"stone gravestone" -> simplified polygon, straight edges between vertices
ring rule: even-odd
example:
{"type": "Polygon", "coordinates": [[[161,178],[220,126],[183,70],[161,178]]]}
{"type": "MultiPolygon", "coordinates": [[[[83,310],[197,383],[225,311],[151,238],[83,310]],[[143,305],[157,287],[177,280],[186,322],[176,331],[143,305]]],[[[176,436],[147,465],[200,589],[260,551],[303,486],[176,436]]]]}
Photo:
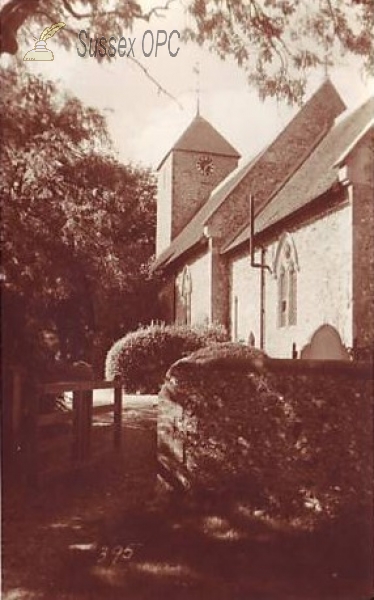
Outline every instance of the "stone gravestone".
{"type": "Polygon", "coordinates": [[[350,356],[347,350],[344,346],[338,331],[332,325],[325,324],[318,328],[313,335],[309,344],[306,345],[302,350],[300,356],[301,359],[317,359],[326,360],[330,359],[341,360],[350,360],[350,356]]]}

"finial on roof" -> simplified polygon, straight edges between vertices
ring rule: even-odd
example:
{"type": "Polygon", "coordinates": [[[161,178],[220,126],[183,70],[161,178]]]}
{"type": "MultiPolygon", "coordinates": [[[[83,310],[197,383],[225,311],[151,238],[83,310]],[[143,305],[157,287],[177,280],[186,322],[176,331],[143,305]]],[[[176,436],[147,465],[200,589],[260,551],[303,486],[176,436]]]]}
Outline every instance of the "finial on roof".
{"type": "Polygon", "coordinates": [[[331,53],[329,52],[327,39],[324,43],[324,55],[322,63],[323,64],[324,80],[330,79],[329,78],[329,73],[330,59],[331,53]]]}
{"type": "Polygon", "coordinates": [[[329,61],[327,53],[326,52],[323,63],[324,69],[324,80],[327,80],[329,77],[328,66],[329,68],[329,61]]]}
{"type": "Polygon", "coordinates": [[[199,116],[200,114],[200,65],[198,61],[194,66],[193,71],[196,76],[196,115],[199,116]]]}

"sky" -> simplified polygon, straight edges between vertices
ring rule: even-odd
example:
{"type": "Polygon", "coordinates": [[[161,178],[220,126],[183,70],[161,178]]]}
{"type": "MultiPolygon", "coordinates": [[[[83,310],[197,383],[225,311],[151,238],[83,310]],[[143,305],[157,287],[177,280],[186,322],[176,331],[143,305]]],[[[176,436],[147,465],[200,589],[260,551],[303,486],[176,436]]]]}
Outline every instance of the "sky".
{"type": "MultiPolygon", "coordinates": [[[[261,102],[256,90],[249,87],[245,75],[233,62],[221,60],[210,53],[193,45],[181,45],[177,57],[171,57],[165,46],[159,49],[158,57],[144,58],[141,42],[144,31],[149,27],[155,33],[159,27],[170,33],[174,29],[179,30],[188,23],[188,17],[180,10],[170,9],[166,18],[154,20],[150,25],[138,24],[132,33],[123,31],[125,37],[135,37],[134,54],[165,89],[177,99],[178,103],[158,91],[155,85],[129,59],[117,57],[99,65],[94,58],[80,58],[75,48],[67,51],[58,46],[57,35],[49,40],[48,47],[54,52],[55,60],[50,62],[28,62],[27,67],[34,73],[60,82],[61,86],[77,96],[86,104],[97,108],[105,114],[112,139],[120,160],[155,168],[196,114],[197,94],[197,77],[194,71],[195,64],[199,62],[200,74],[200,113],[214,125],[242,155],[242,160],[248,159],[264,147],[287,123],[298,109],[272,99],[261,102]]],[[[329,76],[348,107],[359,106],[374,90],[373,80],[365,81],[358,62],[351,59],[342,58],[337,66],[329,72],[329,76]]],[[[325,75],[322,69],[313,75],[308,82],[307,96],[311,95],[323,81],[325,75]]],[[[177,37],[173,36],[173,45],[177,46],[177,37]]],[[[34,41],[30,40],[30,50],[34,41]]]]}

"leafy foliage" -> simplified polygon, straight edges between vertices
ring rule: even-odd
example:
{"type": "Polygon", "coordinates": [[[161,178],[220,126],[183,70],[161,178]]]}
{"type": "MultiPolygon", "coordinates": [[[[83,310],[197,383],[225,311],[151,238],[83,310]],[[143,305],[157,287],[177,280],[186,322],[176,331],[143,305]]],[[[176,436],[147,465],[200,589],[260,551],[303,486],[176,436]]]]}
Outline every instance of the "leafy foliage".
{"type": "Polygon", "coordinates": [[[230,57],[247,72],[249,82],[257,87],[262,97],[275,96],[293,101],[302,99],[310,71],[320,65],[333,65],[339,56],[348,52],[362,57],[368,73],[374,74],[374,40],[372,35],[374,20],[374,4],[365,0],[359,0],[352,3],[344,0],[324,0],[320,2],[305,2],[301,0],[251,0],[247,2],[228,0],[224,2],[192,0],[190,10],[195,19],[191,27],[185,32],[185,36],[201,45],[206,44],[222,58],[230,57]]]}
{"type": "Polygon", "coordinates": [[[77,99],[61,94],[55,85],[21,72],[2,71],[1,124],[4,142],[1,149],[1,188],[5,320],[9,325],[9,334],[5,340],[9,360],[22,356],[22,334],[32,322],[53,318],[65,342],[65,353],[92,359],[93,343],[109,347],[119,330],[125,331],[149,317],[151,289],[146,266],[154,251],[155,209],[155,183],[149,172],[121,165],[112,155],[103,117],[92,109],[83,107],[77,99]],[[14,324],[19,335],[10,329],[14,324]]]}
{"type": "MultiPolygon", "coordinates": [[[[75,46],[78,32],[83,29],[89,30],[92,38],[111,35],[120,36],[124,30],[130,30],[136,21],[151,22],[175,7],[189,14],[188,25],[182,32],[184,39],[205,45],[224,59],[231,58],[248,73],[249,82],[259,89],[261,96],[276,96],[293,101],[302,99],[306,81],[311,70],[322,64],[334,64],[345,52],[362,57],[366,71],[373,74],[374,66],[373,28],[374,24],[374,4],[369,0],[322,0],[318,2],[307,2],[299,0],[190,0],[183,2],[168,0],[147,10],[135,1],[83,0],[7,0],[0,11],[1,52],[17,53],[19,32],[26,33],[37,25],[41,27],[64,19],[70,25],[58,36],[59,42],[70,48],[75,46]]],[[[147,69],[135,58],[130,58],[148,75],[147,69]]],[[[158,84],[159,90],[166,91],[158,84]]]]}
{"type": "Polygon", "coordinates": [[[127,392],[134,392],[139,390],[145,393],[158,393],[169,367],[177,360],[202,347],[215,342],[224,342],[228,337],[222,326],[202,327],[169,326],[155,324],[130,333],[115,343],[108,353],[106,361],[106,378],[111,380],[118,376],[123,379],[127,392]]]}
{"type": "Polygon", "coordinates": [[[222,495],[242,495],[249,499],[253,507],[284,517],[311,518],[336,514],[350,508],[370,505],[371,495],[373,394],[371,382],[351,379],[345,376],[309,376],[292,373],[292,369],[279,375],[268,371],[265,357],[255,350],[235,345],[222,345],[199,351],[180,361],[171,368],[161,394],[184,407],[190,423],[179,434],[184,442],[193,479],[198,487],[208,488],[222,495]]]}

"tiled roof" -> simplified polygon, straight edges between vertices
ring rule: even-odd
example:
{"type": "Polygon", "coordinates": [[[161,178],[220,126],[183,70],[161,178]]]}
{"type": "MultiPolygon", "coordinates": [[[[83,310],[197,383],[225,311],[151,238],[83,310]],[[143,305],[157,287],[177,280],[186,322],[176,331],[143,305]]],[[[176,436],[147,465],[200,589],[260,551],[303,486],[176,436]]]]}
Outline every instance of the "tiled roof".
{"type": "MultiPolygon", "coordinates": [[[[260,192],[266,196],[260,200],[267,200],[284,179],[284,170],[281,166],[283,158],[292,146],[297,149],[298,162],[293,159],[292,166],[288,167],[287,178],[299,167],[301,161],[307,157],[321,138],[321,133],[327,132],[333,118],[343,110],[345,106],[331,82],[327,80],[322,85],[271,144],[243,167],[237,169],[215,188],[203,206],[164,252],[159,255],[153,265],[154,270],[160,267],[169,265],[204,238],[204,227],[208,220],[230,195],[245,177],[251,178],[252,172],[262,171],[262,177],[252,178],[260,188],[255,194],[260,192]]],[[[211,127],[202,117],[196,116],[189,129],[195,124],[197,120],[202,121],[211,127]]],[[[184,144],[183,137],[188,134],[188,129],[173,148],[178,148],[180,143],[184,144]]],[[[231,241],[236,233],[232,232],[231,241]]],[[[221,135],[212,128],[216,135],[221,135]]],[[[189,133],[186,141],[190,139],[189,133]]]]}
{"type": "Polygon", "coordinates": [[[240,158],[240,154],[208,121],[198,114],[197,114],[194,119],[161,162],[158,168],[160,168],[169,154],[173,151],[178,150],[199,152],[219,155],[230,156],[240,158]]]}
{"type": "Polygon", "coordinates": [[[214,189],[207,201],[181,232],[161,254],[157,258],[153,266],[154,270],[163,265],[167,265],[183,254],[202,240],[204,236],[204,227],[207,221],[225,200],[232,190],[234,190],[243,177],[247,174],[261,154],[259,154],[251,161],[243,167],[236,170],[232,173],[214,189]]]}
{"type": "MultiPolygon", "coordinates": [[[[340,117],[336,124],[296,172],[272,198],[260,212],[256,218],[255,225],[255,233],[259,233],[300,209],[329,190],[338,180],[338,169],[337,162],[339,158],[360,136],[361,132],[367,130],[374,117],[374,96],[353,112],[344,117],[340,117]]],[[[248,224],[231,243],[224,248],[222,252],[227,252],[236,248],[249,240],[250,228],[248,224]]]]}

